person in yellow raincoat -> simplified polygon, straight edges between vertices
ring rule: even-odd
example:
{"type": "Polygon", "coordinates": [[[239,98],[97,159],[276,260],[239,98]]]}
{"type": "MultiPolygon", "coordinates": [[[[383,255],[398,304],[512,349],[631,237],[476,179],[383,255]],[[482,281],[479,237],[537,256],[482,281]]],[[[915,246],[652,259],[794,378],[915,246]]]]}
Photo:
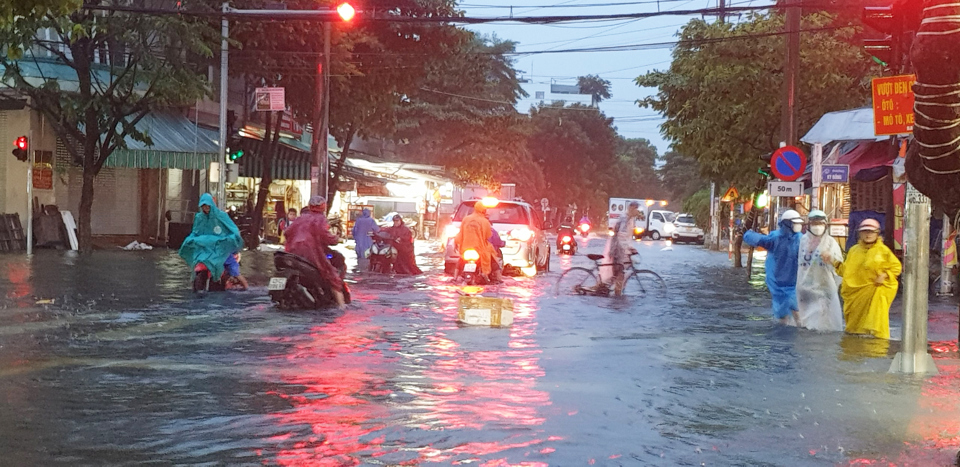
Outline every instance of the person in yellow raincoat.
{"type": "Polygon", "coordinates": [[[472,249],[478,252],[480,257],[480,273],[489,280],[492,269],[492,261],[494,250],[489,241],[492,234],[492,225],[485,215],[487,208],[479,200],[474,206],[474,212],[463,219],[460,229],[455,238],[458,253],[462,255],[464,251],[472,249]]]}
{"type": "Polygon", "coordinates": [[[880,223],[873,219],[865,219],[858,228],[859,241],[849,251],[845,260],[829,257],[829,253],[824,253],[824,261],[833,263],[842,279],[841,295],[844,300],[843,313],[846,324],[845,331],[851,334],[864,334],[883,339],[889,339],[889,309],[898,289],[897,277],[901,274],[902,267],[900,262],[889,248],[880,241],[880,223]]]}

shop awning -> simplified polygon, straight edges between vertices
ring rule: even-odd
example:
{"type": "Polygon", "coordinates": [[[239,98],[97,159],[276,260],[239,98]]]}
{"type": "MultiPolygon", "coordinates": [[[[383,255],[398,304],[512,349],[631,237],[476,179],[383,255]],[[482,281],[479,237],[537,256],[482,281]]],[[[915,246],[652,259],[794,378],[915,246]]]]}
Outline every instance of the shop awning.
{"type": "Polygon", "coordinates": [[[217,132],[197,125],[181,115],[173,113],[155,112],[147,115],[137,124],[137,128],[150,138],[152,145],[128,137],[125,141],[127,148],[115,150],[105,162],[105,166],[148,169],[208,170],[210,162],[215,161],[219,151],[217,132]]]}
{"type": "Polygon", "coordinates": [[[877,141],[890,139],[886,136],[875,136],[874,131],[874,113],[872,107],[861,108],[827,113],[823,115],[808,133],[801,138],[802,142],[809,144],[826,144],[841,141],[877,141]]]}
{"type": "MultiPolygon", "coordinates": [[[[271,162],[271,173],[274,180],[311,180],[311,155],[308,147],[306,151],[295,148],[283,142],[281,137],[281,142],[278,146],[278,150],[271,162]]],[[[238,161],[240,168],[239,175],[243,177],[262,178],[265,160],[264,154],[269,144],[250,136],[246,136],[241,139],[244,154],[238,161]]]]}

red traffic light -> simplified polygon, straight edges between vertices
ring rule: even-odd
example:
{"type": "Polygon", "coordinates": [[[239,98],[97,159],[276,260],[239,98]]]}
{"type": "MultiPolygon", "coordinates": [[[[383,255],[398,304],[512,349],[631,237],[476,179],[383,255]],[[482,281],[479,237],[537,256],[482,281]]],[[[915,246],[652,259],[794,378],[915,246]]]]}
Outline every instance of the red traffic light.
{"type": "Polygon", "coordinates": [[[354,7],[348,3],[344,2],[336,7],[336,11],[343,21],[350,21],[355,17],[356,11],[354,7]]]}
{"type": "Polygon", "coordinates": [[[20,136],[14,141],[15,148],[12,152],[16,159],[23,161],[27,161],[28,157],[28,140],[26,136],[20,136]]]}

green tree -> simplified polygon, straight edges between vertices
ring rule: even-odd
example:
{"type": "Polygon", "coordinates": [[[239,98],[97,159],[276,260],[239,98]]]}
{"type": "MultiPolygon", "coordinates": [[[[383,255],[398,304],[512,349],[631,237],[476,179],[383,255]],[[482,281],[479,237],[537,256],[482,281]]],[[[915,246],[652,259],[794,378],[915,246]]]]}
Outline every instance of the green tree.
{"type": "Polygon", "coordinates": [[[610,89],[611,85],[610,81],[602,79],[597,75],[588,75],[579,77],[577,83],[581,93],[591,95],[591,106],[597,107],[602,100],[609,99],[612,95],[610,89]]]}
{"type": "Polygon", "coordinates": [[[566,105],[561,103],[539,105],[531,110],[531,134],[526,145],[533,159],[543,172],[546,184],[545,191],[553,206],[564,206],[575,203],[582,209],[586,205],[594,212],[599,212],[606,203],[605,178],[617,162],[617,147],[619,139],[613,126],[613,121],[597,109],[580,104],[566,105]]]}
{"type": "Polygon", "coordinates": [[[55,16],[66,15],[73,12],[81,6],[83,0],[6,0],[0,3],[0,25],[7,24],[11,24],[24,19],[29,20],[33,20],[50,14],[55,16]]]}
{"type": "MultiPolygon", "coordinates": [[[[612,165],[608,167],[599,187],[603,191],[599,194],[602,198],[619,197],[655,199],[665,198],[665,194],[656,170],[656,164],[659,159],[657,148],[651,144],[649,140],[641,138],[631,139],[618,137],[614,161],[612,165]]],[[[606,205],[605,199],[601,207],[606,205]]]]}
{"type": "MultiPolygon", "coordinates": [[[[783,15],[772,13],[751,16],[739,23],[711,23],[698,19],[692,20],[682,29],[669,71],[653,71],[637,78],[636,85],[657,88],[657,95],[639,101],[639,105],[660,111],[667,119],[660,129],[676,151],[695,157],[704,178],[730,182],[740,187],[751,186],[760,163],[758,156],[779,146],[784,38],[777,34],[783,27],[783,15]]],[[[812,30],[801,34],[801,78],[798,85],[797,104],[800,135],[806,132],[824,113],[865,105],[869,96],[869,80],[872,62],[865,58],[854,40],[858,30],[824,12],[804,15],[802,28],[812,30]]]]}
{"type": "Polygon", "coordinates": [[[707,187],[708,182],[701,177],[699,166],[695,158],[685,156],[675,151],[669,151],[663,155],[664,164],[657,171],[664,189],[667,193],[670,201],[675,204],[681,203],[695,193],[707,187]]]}
{"type": "Polygon", "coordinates": [[[7,48],[7,53],[0,55],[0,64],[4,69],[4,81],[18,93],[28,97],[28,105],[43,114],[74,159],[83,169],[79,211],[78,238],[81,251],[89,251],[92,246],[91,216],[96,178],[106,161],[115,150],[125,148],[127,138],[151,144],[150,135],[136,125],[150,111],[194,102],[209,93],[203,67],[197,67],[194,58],[211,56],[211,44],[216,43],[219,35],[205,24],[186,17],[142,15],[80,10],[64,16],[52,11],[30,17],[21,17],[0,27],[0,43],[7,48]],[[53,75],[34,72],[45,66],[63,67],[67,72],[53,75]],[[51,40],[40,40],[37,31],[51,30],[51,40]],[[53,59],[40,58],[48,53],[53,59]]]}
{"type": "Polygon", "coordinates": [[[515,111],[516,100],[524,94],[508,55],[516,49],[513,42],[481,37],[465,30],[466,35],[458,50],[445,60],[431,63],[427,75],[420,88],[410,93],[398,109],[398,130],[394,138],[402,143],[402,151],[407,159],[445,166],[459,181],[495,186],[502,182],[516,182],[520,187],[534,188],[541,179],[525,147],[528,130],[528,117],[515,111]]]}

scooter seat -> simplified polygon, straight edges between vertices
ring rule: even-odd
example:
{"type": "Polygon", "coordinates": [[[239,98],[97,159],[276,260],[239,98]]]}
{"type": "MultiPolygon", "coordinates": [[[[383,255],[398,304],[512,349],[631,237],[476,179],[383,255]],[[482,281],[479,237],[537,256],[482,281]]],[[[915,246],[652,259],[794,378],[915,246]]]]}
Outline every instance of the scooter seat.
{"type": "Polygon", "coordinates": [[[588,254],[587,257],[591,260],[596,261],[600,260],[604,258],[604,255],[600,254],[588,254]]]}

